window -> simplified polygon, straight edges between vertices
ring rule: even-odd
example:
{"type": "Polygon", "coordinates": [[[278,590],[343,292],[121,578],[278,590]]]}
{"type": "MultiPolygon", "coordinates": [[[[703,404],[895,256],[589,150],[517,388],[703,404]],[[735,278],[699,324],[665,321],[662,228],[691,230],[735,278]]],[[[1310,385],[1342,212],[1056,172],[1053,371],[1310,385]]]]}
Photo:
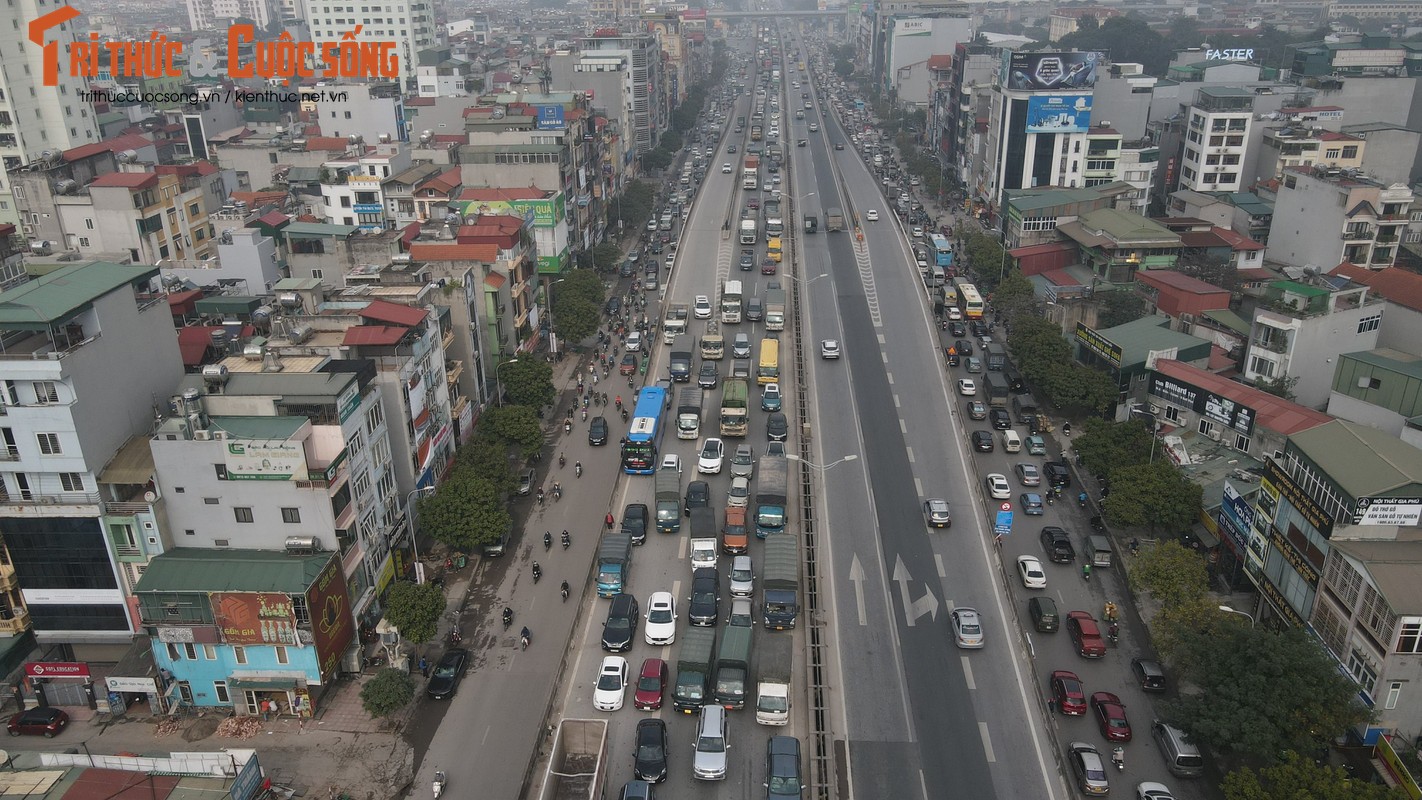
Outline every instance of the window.
{"type": "Polygon", "coordinates": [[[1422,620],[1415,620],[1403,623],[1399,626],[1399,634],[1396,648],[1396,652],[1406,654],[1413,654],[1422,653],[1422,620]]]}
{"type": "Polygon", "coordinates": [[[1357,327],[1357,333],[1362,334],[1378,330],[1380,326],[1381,314],[1377,314],[1366,317],[1360,319],[1357,327]]]}
{"type": "Polygon", "coordinates": [[[213,686],[215,696],[218,701],[225,704],[231,702],[227,683],[224,681],[214,681],[213,686]]]}
{"type": "Polygon", "coordinates": [[[301,520],[299,508],[281,508],[282,519],[284,523],[299,524],[301,520]]]}
{"type": "Polygon", "coordinates": [[[41,454],[46,455],[58,455],[62,453],[58,436],[56,433],[37,433],[36,438],[41,454]]]}
{"type": "MultiPolygon", "coordinates": [[[[177,661],[181,659],[181,654],[177,643],[167,643],[167,654],[170,661],[177,661]]],[[[176,608],[169,610],[174,613],[176,613],[176,608]]]]}
{"type": "Polygon", "coordinates": [[[254,523],[252,507],[234,507],[235,520],[239,523],[254,523]]]}
{"type": "Polygon", "coordinates": [[[189,660],[197,660],[196,646],[192,643],[184,643],[183,646],[184,655],[189,660]]]}
{"type": "Polygon", "coordinates": [[[1250,439],[1246,436],[1240,435],[1236,435],[1234,443],[1234,448],[1244,453],[1248,453],[1250,445],[1250,439]]]}
{"type": "Polygon", "coordinates": [[[246,665],[248,662],[244,646],[233,646],[233,653],[235,662],[240,665],[246,665]]]}
{"type": "Polygon", "coordinates": [[[228,480],[229,478],[225,464],[214,464],[214,469],[218,480],[228,480]]]}
{"type": "Polygon", "coordinates": [[[1365,691],[1371,694],[1376,686],[1377,676],[1376,668],[1370,662],[1366,655],[1355,649],[1350,652],[1346,669],[1365,691]]]}
{"type": "Polygon", "coordinates": [[[59,402],[56,383],[52,381],[34,381],[32,384],[36,399],[36,403],[41,405],[57,403],[59,402]]]}
{"type": "Polygon", "coordinates": [[[1265,378],[1273,378],[1276,364],[1272,360],[1258,356],[1251,356],[1249,370],[1257,376],[1265,378]]]}
{"type": "Polygon", "coordinates": [[[1388,689],[1384,704],[1386,709],[1390,710],[1395,709],[1398,704],[1403,685],[1400,681],[1389,682],[1388,689]]]}
{"type": "Polygon", "coordinates": [[[1198,427],[1198,432],[1202,435],[1208,436],[1215,430],[1215,426],[1213,422],[1207,419],[1202,418],[1199,422],[1198,427]]]}
{"type": "Polygon", "coordinates": [[[322,269],[311,269],[311,277],[318,280],[323,279],[324,275],[322,269]]]}
{"type": "Polygon", "coordinates": [[[60,473],[59,476],[61,485],[64,491],[69,492],[81,492],[85,491],[83,476],[78,473],[60,473]]]}
{"type": "Polygon", "coordinates": [[[1178,408],[1168,405],[1165,406],[1164,415],[1167,420],[1179,426],[1181,419],[1181,414],[1178,408]]]}
{"type": "Polygon", "coordinates": [[[205,660],[212,661],[216,661],[216,649],[214,645],[204,644],[203,647],[203,656],[205,660]]]}
{"type": "Polygon", "coordinates": [[[94,220],[91,218],[85,218],[85,225],[86,229],[91,230],[95,229],[94,220]]]}
{"type": "Polygon", "coordinates": [[[90,241],[88,237],[79,237],[78,242],[81,247],[90,247],[90,241]]]}
{"type": "Polygon", "coordinates": [[[281,665],[285,665],[289,664],[288,652],[286,646],[276,646],[274,649],[277,663],[281,665]]]}

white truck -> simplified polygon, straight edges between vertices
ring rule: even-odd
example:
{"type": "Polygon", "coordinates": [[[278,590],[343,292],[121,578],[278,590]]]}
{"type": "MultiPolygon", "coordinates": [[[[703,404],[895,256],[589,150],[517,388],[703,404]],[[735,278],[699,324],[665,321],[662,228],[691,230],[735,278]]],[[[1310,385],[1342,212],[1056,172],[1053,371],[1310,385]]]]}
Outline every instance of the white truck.
{"type": "Polygon", "coordinates": [[[662,331],[664,343],[668,345],[672,344],[676,336],[686,332],[688,324],[689,312],[688,305],[684,303],[670,305],[664,319],[662,331]]]}
{"type": "Polygon", "coordinates": [[[721,300],[721,322],[731,324],[740,323],[742,319],[743,285],[740,280],[727,280],[724,285],[721,300]]]}
{"type": "Polygon", "coordinates": [[[758,238],[758,224],[756,219],[752,218],[743,218],[740,222],[739,242],[743,245],[756,245],[758,238]]]}
{"type": "Polygon", "coordinates": [[[789,719],[793,645],[790,635],[786,634],[761,637],[763,642],[757,662],[757,683],[756,722],[763,725],[778,726],[788,725],[789,719]]]}
{"type": "Polygon", "coordinates": [[[683,387],[678,393],[677,415],[676,419],[677,439],[694,440],[700,437],[700,427],[702,415],[703,395],[703,390],[695,387],[683,387]]]}
{"type": "Polygon", "coordinates": [[[716,567],[718,562],[718,533],[715,513],[712,509],[704,507],[691,509],[690,522],[691,531],[690,548],[691,567],[693,570],[704,567],[716,567]]]}

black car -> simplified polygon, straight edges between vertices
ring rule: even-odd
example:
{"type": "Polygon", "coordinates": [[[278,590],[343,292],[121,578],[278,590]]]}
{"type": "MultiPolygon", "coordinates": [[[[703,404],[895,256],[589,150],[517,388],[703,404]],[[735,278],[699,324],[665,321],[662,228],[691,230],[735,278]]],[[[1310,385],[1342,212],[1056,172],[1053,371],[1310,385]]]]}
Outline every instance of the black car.
{"type": "Polygon", "coordinates": [[[997,430],[1007,430],[1011,428],[1012,424],[1012,420],[1010,415],[1006,410],[994,408],[989,413],[989,417],[992,427],[997,430]]]}
{"type": "Polygon", "coordinates": [[[802,797],[800,744],[797,738],[790,736],[772,736],[768,738],[767,755],[767,800],[797,800],[802,797]]]}
{"type": "Polygon", "coordinates": [[[841,152],[844,148],[843,142],[836,142],[834,145],[834,149],[841,152]]]}
{"type": "Polygon", "coordinates": [[[612,596],[607,618],[605,622],[601,640],[602,649],[612,653],[624,652],[630,649],[634,641],[640,617],[638,604],[634,595],[619,593],[612,596]]]}
{"type": "Polygon", "coordinates": [[[775,412],[768,415],[767,420],[767,436],[770,441],[782,442],[787,440],[788,434],[788,420],[784,413],[780,412],[775,412]]]}
{"type": "Polygon", "coordinates": [[[1050,461],[1043,464],[1043,472],[1047,480],[1049,486],[1054,487],[1059,486],[1068,488],[1071,484],[1071,478],[1070,471],[1065,461],[1050,461]]]}
{"type": "Polygon", "coordinates": [[[453,696],[466,669],[469,652],[461,648],[453,648],[445,652],[435,667],[427,684],[427,694],[431,699],[442,700],[453,696]]]}
{"type": "Polygon", "coordinates": [[[755,266],[755,260],[753,252],[749,251],[743,251],[739,258],[739,269],[742,271],[752,271],[755,266]]]}
{"type": "Polygon", "coordinates": [[[1160,664],[1153,660],[1137,658],[1132,660],[1132,671],[1142,690],[1146,692],[1161,693],[1167,691],[1167,685],[1165,675],[1160,664]]]}
{"type": "Polygon", "coordinates": [[[1074,547],[1067,532],[1059,527],[1049,526],[1043,528],[1040,535],[1041,543],[1050,560],[1054,563],[1072,563],[1075,559],[1074,547]]]}
{"type": "Polygon", "coordinates": [[[967,330],[965,324],[960,321],[952,321],[949,325],[949,331],[950,335],[960,338],[967,336],[967,330]]]}
{"type": "Polygon", "coordinates": [[[624,260],[619,267],[619,276],[624,277],[630,277],[634,275],[636,270],[636,266],[635,263],[629,260],[624,260]]]}
{"type": "Polygon", "coordinates": [[[716,362],[712,361],[703,361],[698,374],[698,385],[704,389],[713,389],[717,387],[719,379],[719,372],[716,362]]]}
{"type": "Polygon", "coordinates": [[[612,315],[619,313],[622,307],[622,301],[620,296],[613,296],[608,299],[605,308],[607,314],[612,315]]]}
{"type": "Polygon", "coordinates": [[[591,419],[588,434],[588,441],[590,445],[597,446],[601,446],[607,443],[609,433],[609,429],[607,421],[604,416],[596,416],[591,419]]]}
{"type": "Polygon", "coordinates": [[[964,339],[954,341],[954,350],[961,356],[965,357],[973,355],[974,350],[971,341],[964,339]]]}
{"type": "Polygon", "coordinates": [[[689,603],[688,616],[690,624],[700,626],[713,626],[717,624],[719,611],[719,573],[716,568],[702,567],[693,571],[693,581],[689,603]]]}
{"type": "Polygon", "coordinates": [[[645,543],[649,522],[649,510],[647,505],[639,503],[632,503],[624,507],[621,523],[621,532],[629,535],[634,545],[639,545],[645,543]]]}
{"type": "Polygon", "coordinates": [[[687,488],[684,500],[684,514],[690,516],[692,508],[709,507],[710,503],[710,490],[708,482],[699,480],[690,482],[687,488]]]}
{"type": "Polygon", "coordinates": [[[973,337],[984,337],[990,335],[990,329],[987,323],[981,320],[973,320],[970,325],[973,337]]]}
{"type": "Polygon", "coordinates": [[[971,435],[971,439],[973,447],[977,452],[993,452],[995,448],[992,434],[988,431],[974,431],[971,435]]]}
{"type": "Polygon", "coordinates": [[[634,765],[634,778],[651,783],[659,783],[667,778],[667,735],[665,723],[659,719],[643,719],[637,724],[635,738],[634,765]]]}

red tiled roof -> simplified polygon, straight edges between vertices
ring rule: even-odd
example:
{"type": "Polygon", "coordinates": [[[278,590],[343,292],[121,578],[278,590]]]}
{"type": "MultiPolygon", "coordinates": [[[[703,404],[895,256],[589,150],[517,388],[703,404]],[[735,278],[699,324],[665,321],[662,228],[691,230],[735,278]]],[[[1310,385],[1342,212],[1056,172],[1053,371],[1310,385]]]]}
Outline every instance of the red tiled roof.
{"type": "Polygon", "coordinates": [[[927,69],[949,69],[952,65],[952,54],[940,54],[938,55],[931,55],[927,63],[927,69]]]}
{"type": "Polygon", "coordinates": [[[150,172],[113,172],[101,176],[95,179],[90,183],[90,187],[116,187],[134,189],[144,188],[158,184],[158,173],[150,172]]]}
{"type": "Polygon", "coordinates": [[[1233,250],[1238,251],[1244,251],[1265,250],[1264,245],[1251,239],[1247,236],[1239,233],[1231,229],[1218,227],[1214,230],[1219,237],[1230,243],[1233,250]]]}
{"type": "Polygon", "coordinates": [[[13,235],[16,231],[16,226],[13,224],[0,224],[0,237],[7,237],[13,235]]]}
{"type": "Polygon", "coordinates": [[[70,162],[104,152],[118,152],[130,149],[137,149],[154,144],[149,138],[136,134],[124,134],[104,141],[83,145],[64,151],[62,155],[64,161],[70,162]]]}
{"type": "Polygon", "coordinates": [[[422,227],[419,222],[411,222],[402,231],[400,239],[402,245],[408,249],[411,243],[417,239],[421,231],[422,227]]]}
{"type": "Polygon", "coordinates": [[[1272,280],[1278,277],[1274,272],[1262,267],[1237,269],[1236,276],[1239,281],[1244,283],[1262,281],[1267,281],[1272,280]]]}
{"type": "Polygon", "coordinates": [[[1151,285],[1170,288],[1183,292],[1198,294],[1213,294],[1226,291],[1225,290],[1198,279],[1173,270],[1139,270],[1136,274],[1136,280],[1151,285]]]}
{"type": "Polygon", "coordinates": [[[461,180],[461,168],[455,167],[431,178],[419,186],[420,191],[428,190],[447,193],[460,184],[461,180]]]}
{"type": "Polygon", "coordinates": [[[145,772],[89,768],[81,771],[76,781],[62,793],[67,800],[166,800],[173,795],[180,781],[180,776],[145,772]]]}
{"type": "Polygon", "coordinates": [[[484,282],[486,286],[496,290],[500,288],[507,282],[507,278],[502,274],[494,272],[490,272],[485,277],[484,282]]]}
{"type": "Polygon", "coordinates": [[[474,234],[490,232],[489,228],[502,233],[511,233],[519,231],[523,226],[525,218],[509,214],[479,214],[474,223],[461,226],[461,231],[474,234]],[[476,230],[465,231],[464,228],[471,228],[476,230]]]}
{"type": "Polygon", "coordinates": [[[180,316],[195,311],[195,301],[202,298],[203,294],[201,290],[194,289],[186,291],[169,293],[166,298],[170,306],[170,312],[175,316],[180,316]]]}
{"type": "Polygon", "coordinates": [[[415,327],[425,320],[426,312],[421,309],[382,300],[375,300],[358,313],[362,318],[407,327],[415,327]]]}
{"type": "Polygon", "coordinates": [[[436,103],[436,98],[428,97],[415,97],[404,100],[404,104],[408,107],[421,107],[434,106],[436,103]]]}
{"type": "Polygon", "coordinates": [[[306,147],[306,151],[339,151],[344,152],[349,147],[349,143],[346,138],[338,137],[314,136],[307,139],[306,147]]]}
{"type": "Polygon", "coordinates": [[[290,221],[286,215],[278,211],[271,211],[257,219],[256,222],[272,227],[284,225],[290,221]]]}
{"type": "Polygon", "coordinates": [[[373,326],[360,325],[347,328],[341,344],[347,346],[370,345],[391,346],[398,344],[409,331],[407,327],[389,326],[373,326]]]}
{"type": "Polygon", "coordinates": [[[467,143],[467,136],[458,134],[435,134],[432,140],[436,143],[455,144],[467,143]]]}
{"type": "Polygon", "coordinates": [[[421,261],[473,261],[485,263],[491,263],[497,260],[498,250],[497,246],[492,244],[462,244],[455,242],[416,242],[410,245],[410,254],[413,259],[421,261]]]}
{"type": "Polygon", "coordinates": [[[1155,364],[1156,371],[1238,403],[1255,411],[1255,423],[1269,430],[1288,435],[1312,428],[1333,420],[1328,414],[1297,404],[1255,388],[1230,380],[1178,361],[1169,359],[1158,359],[1155,364]]]}
{"type": "MultiPolygon", "coordinates": [[[[185,367],[193,367],[201,365],[211,344],[211,335],[213,331],[222,330],[224,326],[190,326],[177,329],[180,352],[185,367]]],[[[248,324],[243,327],[240,335],[244,338],[249,337],[255,334],[255,329],[252,325],[248,324]]]]}
{"type": "Polygon", "coordinates": [[[1370,270],[1345,261],[1336,267],[1331,274],[1342,276],[1371,288],[1375,293],[1392,302],[1413,310],[1422,311],[1422,276],[1396,267],[1390,267],[1379,270],[1370,270]]]}

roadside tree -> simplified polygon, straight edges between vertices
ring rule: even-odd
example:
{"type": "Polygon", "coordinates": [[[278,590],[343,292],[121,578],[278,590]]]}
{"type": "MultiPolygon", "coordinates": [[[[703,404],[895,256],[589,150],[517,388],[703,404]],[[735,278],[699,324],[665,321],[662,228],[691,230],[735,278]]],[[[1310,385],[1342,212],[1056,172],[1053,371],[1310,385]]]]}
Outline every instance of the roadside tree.
{"type": "Polygon", "coordinates": [[[403,640],[418,645],[433,639],[437,631],[437,623],[446,606],[442,588],[432,583],[417,584],[411,581],[399,580],[392,584],[385,601],[385,619],[398,629],[403,640]]]}
{"type": "Polygon", "coordinates": [[[497,367],[497,381],[502,387],[508,402],[540,409],[551,404],[556,396],[556,390],[552,383],[552,366],[543,360],[527,357],[506,361],[497,367]]]}
{"type": "Polygon", "coordinates": [[[414,679],[404,671],[392,668],[386,668],[377,672],[360,690],[360,696],[363,708],[373,717],[386,717],[404,708],[413,697],[416,687],[414,679]]]}

